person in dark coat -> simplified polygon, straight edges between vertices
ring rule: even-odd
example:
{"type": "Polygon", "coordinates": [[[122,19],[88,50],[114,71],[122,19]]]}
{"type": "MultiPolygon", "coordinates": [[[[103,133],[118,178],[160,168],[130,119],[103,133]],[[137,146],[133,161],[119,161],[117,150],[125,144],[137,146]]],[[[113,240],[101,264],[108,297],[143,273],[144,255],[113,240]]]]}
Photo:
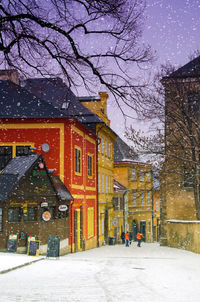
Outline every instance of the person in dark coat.
{"type": "Polygon", "coordinates": [[[131,246],[132,240],[132,233],[130,231],[129,236],[129,243],[131,246]]]}
{"type": "Polygon", "coordinates": [[[122,232],[121,234],[122,244],[126,243],[125,242],[125,232],[122,232]]]}

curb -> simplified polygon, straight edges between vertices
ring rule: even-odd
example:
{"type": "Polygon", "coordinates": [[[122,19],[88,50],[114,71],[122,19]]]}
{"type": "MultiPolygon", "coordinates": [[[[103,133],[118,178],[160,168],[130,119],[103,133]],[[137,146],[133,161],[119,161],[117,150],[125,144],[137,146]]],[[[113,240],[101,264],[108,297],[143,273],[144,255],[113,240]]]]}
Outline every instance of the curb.
{"type": "Polygon", "coordinates": [[[23,267],[26,266],[30,265],[37,262],[45,259],[46,258],[42,258],[40,259],[34,260],[30,262],[26,263],[23,264],[12,268],[1,271],[0,270],[0,274],[4,274],[9,272],[23,267]]]}

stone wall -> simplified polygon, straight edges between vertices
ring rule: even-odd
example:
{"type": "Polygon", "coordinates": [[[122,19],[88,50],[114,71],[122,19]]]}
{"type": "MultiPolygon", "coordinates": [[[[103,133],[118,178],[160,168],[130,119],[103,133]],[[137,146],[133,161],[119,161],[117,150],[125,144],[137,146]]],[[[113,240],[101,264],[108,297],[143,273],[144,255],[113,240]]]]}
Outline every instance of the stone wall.
{"type": "Polygon", "coordinates": [[[200,253],[200,221],[194,221],[174,220],[167,220],[167,245],[171,247],[184,249],[190,251],[197,253],[200,253]]]}

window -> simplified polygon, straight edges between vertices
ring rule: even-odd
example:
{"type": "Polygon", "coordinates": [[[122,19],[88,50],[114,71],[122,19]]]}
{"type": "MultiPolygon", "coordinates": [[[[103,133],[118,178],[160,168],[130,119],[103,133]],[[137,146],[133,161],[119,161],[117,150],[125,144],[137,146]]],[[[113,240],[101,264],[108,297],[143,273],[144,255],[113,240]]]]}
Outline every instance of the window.
{"type": "Polygon", "coordinates": [[[92,177],[92,156],[90,155],[88,155],[88,176],[91,177],[92,177]]]}
{"type": "Polygon", "coordinates": [[[8,208],[8,222],[20,222],[21,220],[21,208],[19,207],[14,207],[12,208],[8,208]]]}
{"type": "Polygon", "coordinates": [[[156,211],[160,210],[159,209],[159,201],[156,197],[156,211]]]}
{"type": "Polygon", "coordinates": [[[150,182],[151,180],[151,172],[149,171],[147,171],[147,182],[150,182]]]}
{"type": "Polygon", "coordinates": [[[55,219],[56,215],[56,207],[54,206],[50,206],[49,209],[49,211],[51,215],[51,219],[55,219]]]}
{"type": "Polygon", "coordinates": [[[111,175],[111,193],[113,193],[113,177],[111,175]]]}
{"type": "Polygon", "coordinates": [[[24,221],[36,221],[37,219],[37,208],[35,207],[27,207],[27,212],[24,212],[24,221]]]}
{"type": "Polygon", "coordinates": [[[104,193],[104,174],[102,174],[102,193],[104,193]]]}
{"type": "Polygon", "coordinates": [[[16,146],[16,156],[25,156],[29,154],[30,150],[30,147],[32,146],[16,146]]]}
{"type": "Polygon", "coordinates": [[[109,190],[108,188],[110,194],[111,192],[111,177],[109,176],[108,180],[109,184],[108,183],[109,190]]]}
{"type": "Polygon", "coordinates": [[[0,170],[4,169],[4,168],[7,164],[12,158],[12,146],[0,146],[0,170]]]}
{"type": "Polygon", "coordinates": [[[148,205],[152,204],[151,203],[151,193],[152,192],[148,191],[148,205]]]}
{"type": "Polygon", "coordinates": [[[118,209],[118,197],[113,197],[113,201],[114,211],[117,211],[118,209]]]}
{"type": "Polygon", "coordinates": [[[120,210],[123,210],[124,208],[124,201],[122,197],[120,197],[120,210]]]}
{"type": "Polygon", "coordinates": [[[136,180],[136,170],[134,169],[132,169],[132,180],[136,180]]]}
{"type": "Polygon", "coordinates": [[[106,188],[105,189],[106,193],[108,193],[108,178],[106,174],[105,179],[105,184],[106,188]]]}
{"type": "Polygon", "coordinates": [[[102,234],[104,234],[104,218],[102,216],[102,234]]]}
{"type": "Polygon", "coordinates": [[[110,142],[108,145],[108,156],[110,159],[110,142]]]}
{"type": "Polygon", "coordinates": [[[0,231],[2,231],[3,227],[3,211],[1,207],[0,209],[0,231]]]}
{"type": "Polygon", "coordinates": [[[107,141],[105,141],[105,154],[107,157],[107,141]]]}
{"type": "Polygon", "coordinates": [[[104,151],[104,141],[102,137],[101,141],[102,153],[103,155],[104,151]]]}
{"type": "Polygon", "coordinates": [[[75,148],[75,172],[80,174],[81,172],[81,150],[79,148],[75,148]]]}
{"type": "Polygon", "coordinates": [[[140,179],[142,183],[144,180],[144,171],[142,169],[140,172],[140,179]]]}
{"type": "Polygon", "coordinates": [[[110,146],[110,157],[112,160],[113,155],[112,152],[112,143],[110,146]]]}
{"type": "Polygon", "coordinates": [[[137,198],[136,191],[133,191],[133,206],[136,206],[137,200],[137,198]]]}
{"type": "Polygon", "coordinates": [[[141,192],[141,204],[143,207],[144,203],[144,192],[141,192]]]}
{"type": "Polygon", "coordinates": [[[100,193],[100,174],[98,172],[98,193],[100,193]]]}
{"type": "Polygon", "coordinates": [[[88,209],[88,237],[90,237],[94,235],[94,209],[95,208],[91,207],[89,208],[88,209]]]}

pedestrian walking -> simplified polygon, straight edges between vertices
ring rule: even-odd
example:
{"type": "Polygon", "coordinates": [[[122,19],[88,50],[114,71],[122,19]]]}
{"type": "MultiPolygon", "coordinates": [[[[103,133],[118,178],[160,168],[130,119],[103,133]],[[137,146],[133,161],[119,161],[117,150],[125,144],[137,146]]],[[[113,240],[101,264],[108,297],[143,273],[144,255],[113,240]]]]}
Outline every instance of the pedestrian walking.
{"type": "Polygon", "coordinates": [[[125,232],[122,232],[121,234],[122,244],[125,244],[125,232]]]}
{"type": "Polygon", "coordinates": [[[141,243],[142,235],[139,231],[136,236],[137,238],[138,243],[137,246],[140,247],[141,247],[141,243]]]}
{"type": "Polygon", "coordinates": [[[128,230],[125,234],[126,243],[126,247],[129,247],[129,234],[128,230]]]}
{"type": "Polygon", "coordinates": [[[129,236],[129,245],[131,245],[132,241],[132,233],[130,231],[129,236]]]}

